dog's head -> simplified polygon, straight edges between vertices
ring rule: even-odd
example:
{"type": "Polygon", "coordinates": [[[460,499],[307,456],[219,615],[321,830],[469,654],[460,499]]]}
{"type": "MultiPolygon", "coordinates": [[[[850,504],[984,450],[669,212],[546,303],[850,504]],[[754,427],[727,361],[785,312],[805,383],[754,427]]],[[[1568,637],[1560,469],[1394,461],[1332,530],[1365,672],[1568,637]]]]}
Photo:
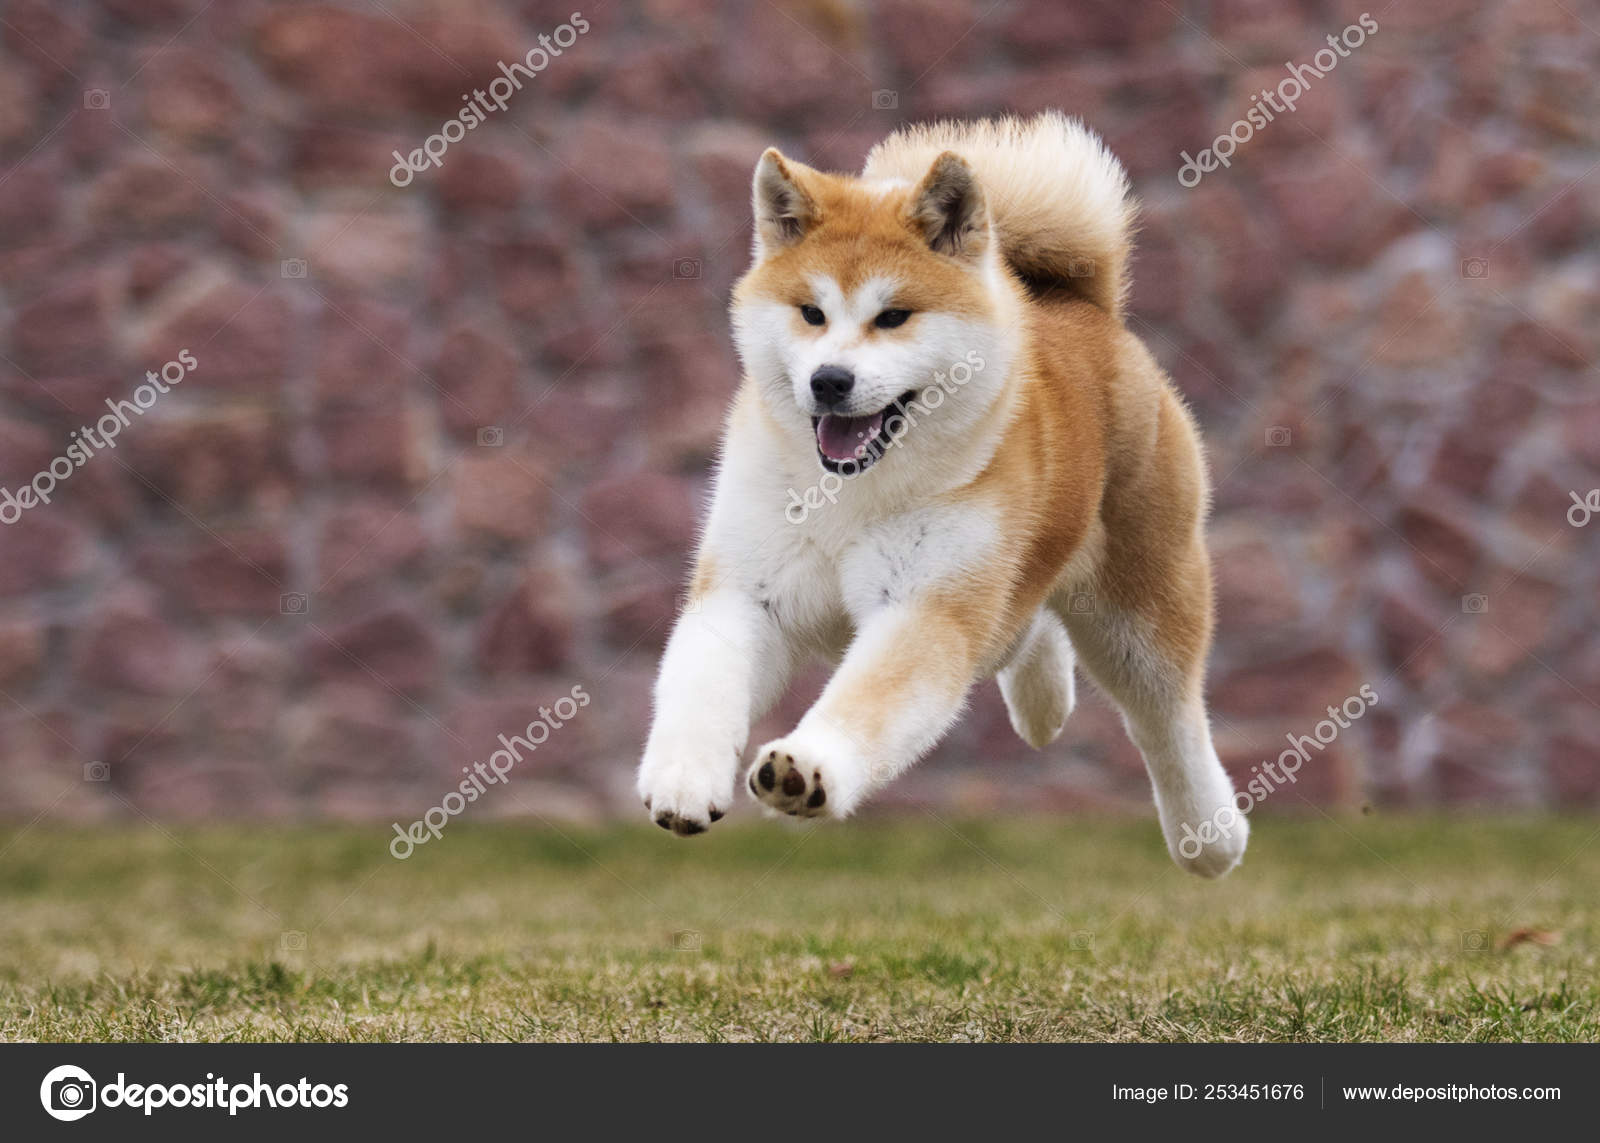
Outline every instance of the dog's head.
{"type": "Polygon", "coordinates": [[[829,471],[860,472],[899,448],[920,450],[947,448],[975,425],[992,406],[1005,372],[1002,341],[1007,288],[981,187],[969,165],[954,153],[940,154],[919,183],[870,181],[821,173],[769,150],[762,155],[754,176],[755,257],[733,296],[734,331],[741,358],[779,424],[813,437],[818,460],[829,471]]]}

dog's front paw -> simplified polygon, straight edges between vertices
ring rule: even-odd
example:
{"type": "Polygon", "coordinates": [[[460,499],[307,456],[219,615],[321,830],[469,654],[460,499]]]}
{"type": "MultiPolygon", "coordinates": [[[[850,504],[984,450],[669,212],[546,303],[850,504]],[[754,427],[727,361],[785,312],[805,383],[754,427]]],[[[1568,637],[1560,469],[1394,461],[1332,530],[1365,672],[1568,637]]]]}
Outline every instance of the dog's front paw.
{"type": "Polygon", "coordinates": [[[767,744],[759,751],[747,775],[748,788],[757,799],[780,812],[799,817],[842,817],[851,810],[859,794],[859,783],[852,780],[853,764],[851,759],[819,743],[808,743],[797,734],[767,744]]]}
{"type": "Polygon", "coordinates": [[[809,763],[802,757],[798,758],[779,742],[764,749],[749,772],[748,787],[756,798],[771,807],[792,816],[814,817],[828,814],[828,786],[821,763],[809,763]]]}
{"type": "Polygon", "coordinates": [[[647,751],[638,774],[637,790],[648,812],[656,824],[681,836],[700,834],[725,815],[732,799],[732,779],[738,764],[738,752],[727,761],[696,751],[647,751]]]}

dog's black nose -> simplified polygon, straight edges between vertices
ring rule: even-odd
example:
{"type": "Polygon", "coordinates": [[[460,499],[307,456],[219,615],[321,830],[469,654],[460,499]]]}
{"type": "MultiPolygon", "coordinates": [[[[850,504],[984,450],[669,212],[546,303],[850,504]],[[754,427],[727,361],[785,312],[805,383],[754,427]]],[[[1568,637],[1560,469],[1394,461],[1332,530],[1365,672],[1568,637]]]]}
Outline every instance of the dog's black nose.
{"type": "Polygon", "coordinates": [[[838,404],[850,393],[855,381],[853,373],[844,367],[833,365],[820,366],[813,374],[810,383],[813,394],[818,403],[825,408],[830,408],[838,404]]]}

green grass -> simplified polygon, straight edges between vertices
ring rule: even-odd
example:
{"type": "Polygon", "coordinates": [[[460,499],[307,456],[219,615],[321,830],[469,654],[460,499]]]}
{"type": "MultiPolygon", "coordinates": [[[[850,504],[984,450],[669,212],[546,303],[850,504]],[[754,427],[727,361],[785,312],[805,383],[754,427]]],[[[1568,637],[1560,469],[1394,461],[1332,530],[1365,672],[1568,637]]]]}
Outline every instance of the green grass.
{"type": "Polygon", "coordinates": [[[1246,864],[1222,883],[1198,882],[1169,864],[1153,821],[950,822],[932,817],[814,827],[732,823],[685,842],[647,826],[578,831],[458,824],[403,863],[388,857],[384,829],[0,831],[0,1039],[77,1040],[1591,1040],[1597,1038],[1600,839],[1594,819],[1259,821],[1246,864]],[[1554,942],[1501,944],[1520,927],[1549,931],[1554,942]]]}

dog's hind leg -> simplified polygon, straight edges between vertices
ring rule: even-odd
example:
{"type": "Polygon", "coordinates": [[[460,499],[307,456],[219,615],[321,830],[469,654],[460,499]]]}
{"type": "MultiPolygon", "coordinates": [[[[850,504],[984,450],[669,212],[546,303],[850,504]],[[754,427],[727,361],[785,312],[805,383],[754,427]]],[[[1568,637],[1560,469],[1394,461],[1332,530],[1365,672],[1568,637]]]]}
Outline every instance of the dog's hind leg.
{"type": "Polygon", "coordinates": [[[1202,695],[1204,663],[1210,642],[1211,606],[1209,565],[1198,535],[1188,545],[1141,563],[1118,561],[1115,567],[1129,569],[1094,590],[1053,598],[1051,606],[1063,620],[1084,669],[1120,707],[1128,733],[1145,759],[1163,832],[1172,858],[1185,870],[1210,878],[1229,872],[1243,856],[1248,838],[1248,820],[1236,811],[1234,788],[1214,749],[1202,695]]]}
{"type": "Polygon", "coordinates": [[[1013,656],[996,674],[1013,728],[1022,739],[1035,749],[1043,748],[1058,737],[1075,705],[1074,653],[1067,631],[1058,617],[1048,609],[1041,608],[1024,634],[1013,656]]]}

